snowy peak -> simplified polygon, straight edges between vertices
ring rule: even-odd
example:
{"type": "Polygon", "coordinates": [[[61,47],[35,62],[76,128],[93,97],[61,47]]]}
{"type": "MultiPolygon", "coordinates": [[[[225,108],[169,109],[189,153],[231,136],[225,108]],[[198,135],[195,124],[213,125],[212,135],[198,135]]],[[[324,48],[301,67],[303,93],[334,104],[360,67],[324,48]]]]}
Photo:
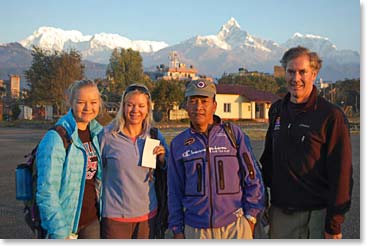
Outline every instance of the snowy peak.
{"type": "Polygon", "coordinates": [[[101,33],[93,35],[89,41],[90,44],[90,48],[94,48],[105,47],[110,49],[119,48],[126,48],[131,47],[132,43],[130,39],[123,37],[117,34],[101,33]]]}
{"type": "Polygon", "coordinates": [[[225,25],[222,26],[225,27],[235,27],[240,28],[240,26],[238,22],[236,21],[234,17],[231,17],[225,25]]]}
{"type": "Polygon", "coordinates": [[[316,39],[325,40],[329,40],[328,38],[324,37],[311,34],[306,34],[304,35],[300,33],[296,32],[297,33],[294,33],[291,39],[316,39]]]}
{"type": "Polygon", "coordinates": [[[227,23],[222,26],[220,30],[217,34],[216,36],[220,39],[227,42],[229,46],[239,46],[239,42],[243,41],[243,39],[246,39],[247,33],[247,32],[240,30],[240,26],[236,20],[232,17],[227,22],[227,23]]]}
{"type": "Polygon", "coordinates": [[[271,52],[271,48],[278,45],[272,41],[265,41],[259,38],[252,36],[248,33],[240,28],[240,26],[236,20],[232,16],[220,29],[220,31],[215,35],[202,36],[198,36],[185,42],[186,43],[191,43],[197,46],[201,47],[205,46],[218,48],[229,51],[239,48],[240,49],[251,49],[260,50],[264,52],[271,52]]]}
{"type": "Polygon", "coordinates": [[[291,38],[286,41],[283,45],[285,48],[289,48],[300,45],[308,48],[318,53],[323,57],[327,57],[338,49],[336,47],[328,38],[316,35],[311,34],[307,34],[295,33],[291,38]]]}
{"type": "Polygon", "coordinates": [[[236,20],[232,17],[227,21],[227,23],[222,26],[218,34],[217,35],[223,38],[225,38],[229,35],[234,32],[240,31],[240,26],[236,20]]]}
{"type": "Polygon", "coordinates": [[[75,30],[65,31],[61,29],[57,28],[49,27],[41,27],[30,36],[20,42],[25,48],[30,48],[34,45],[40,46],[45,49],[50,50],[56,50],[60,51],[64,48],[64,44],[69,41],[72,42],[80,42],[87,41],[91,36],[85,36],[80,32],[75,30]]]}
{"type": "Polygon", "coordinates": [[[51,27],[41,27],[28,37],[20,42],[25,48],[30,48],[35,45],[47,50],[57,50],[59,51],[72,48],[79,50],[84,55],[90,55],[93,53],[93,49],[101,51],[106,49],[110,50],[116,48],[131,48],[141,52],[154,52],[159,50],[168,46],[168,43],[157,41],[145,41],[141,40],[135,41],[129,39],[118,34],[102,33],[91,35],[83,35],[81,32],[73,30],[67,31],[57,28],[51,27]]]}

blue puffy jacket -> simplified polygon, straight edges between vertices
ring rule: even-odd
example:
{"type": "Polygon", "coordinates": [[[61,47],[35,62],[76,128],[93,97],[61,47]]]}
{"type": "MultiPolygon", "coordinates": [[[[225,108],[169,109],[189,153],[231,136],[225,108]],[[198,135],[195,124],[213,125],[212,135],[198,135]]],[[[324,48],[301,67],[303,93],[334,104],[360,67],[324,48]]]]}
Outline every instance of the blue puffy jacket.
{"type": "Polygon", "coordinates": [[[171,141],[170,158],[168,168],[168,195],[169,217],[169,227],[175,233],[182,233],[185,224],[197,228],[216,228],[228,225],[236,220],[241,208],[245,214],[255,216],[264,209],[264,187],[260,171],[255,158],[248,138],[239,127],[233,125],[234,134],[239,145],[239,156],[237,150],[231,143],[218,116],[214,119],[218,122],[210,129],[208,137],[189,128],[178,135],[171,141]]]}
{"type": "MultiPolygon", "coordinates": [[[[39,207],[42,227],[46,230],[49,238],[64,239],[72,233],[77,232],[82,205],[86,176],[87,158],[87,154],[79,137],[77,125],[71,110],[59,120],[56,124],[64,127],[71,138],[72,144],[69,146],[67,155],[60,135],[56,131],[52,130],[48,131],[40,143],[37,152],[36,160],[37,170],[37,185],[36,200],[39,207]]],[[[94,119],[89,125],[92,141],[98,157],[98,167],[96,175],[96,185],[98,200],[100,200],[101,183],[102,173],[100,150],[97,134],[104,128],[94,119]]]]}

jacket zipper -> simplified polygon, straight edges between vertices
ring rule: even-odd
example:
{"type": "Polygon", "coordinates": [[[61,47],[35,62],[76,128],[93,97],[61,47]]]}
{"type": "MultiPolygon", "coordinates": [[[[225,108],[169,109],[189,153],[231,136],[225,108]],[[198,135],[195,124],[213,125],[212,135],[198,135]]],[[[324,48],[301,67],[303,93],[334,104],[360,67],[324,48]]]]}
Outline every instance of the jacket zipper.
{"type": "Polygon", "coordinates": [[[96,154],[98,158],[97,167],[97,171],[95,175],[95,180],[99,180],[94,183],[98,182],[98,186],[95,185],[96,188],[96,194],[97,198],[99,215],[99,219],[101,220],[102,216],[102,208],[101,203],[102,203],[101,199],[102,195],[102,180],[101,182],[102,177],[98,178],[97,175],[98,172],[102,170],[98,170],[98,168],[102,168],[102,165],[99,165],[99,163],[102,163],[101,155],[100,155],[99,151],[97,151],[95,140],[96,140],[93,135],[92,138],[92,144],[95,149],[96,154]]]}
{"type": "Polygon", "coordinates": [[[88,159],[87,161],[88,156],[83,146],[77,145],[77,147],[81,149],[83,153],[84,157],[84,165],[83,169],[82,182],[81,186],[78,200],[77,209],[76,213],[77,213],[76,217],[74,219],[74,223],[72,231],[72,233],[77,233],[79,223],[83,201],[85,187],[86,175],[86,171],[88,163],[88,159]],[[84,183],[83,181],[84,179],[84,183]]]}
{"type": "Polygon", "coordinates": [[[208,167],[209,185],[209,192],[210,210],[210,228],[213,228],[213,221],[212,223],[213,217],[213,210],[212,193],[212,187],[211,176],[210,159],[209,146],[209,142],[207,146],[206,145],[207,159],[208,167]]]}
{"type": "Polygon", "coordinates": [[[209,192],[210,210],[210,226],[208,227],[213,228],[213,212],[212,189],[211,172],[210,158],[209,145],[209,131],[208,134],[206,148],[206,156],[208,165],[208,169],[209,187],[209,192]]]}

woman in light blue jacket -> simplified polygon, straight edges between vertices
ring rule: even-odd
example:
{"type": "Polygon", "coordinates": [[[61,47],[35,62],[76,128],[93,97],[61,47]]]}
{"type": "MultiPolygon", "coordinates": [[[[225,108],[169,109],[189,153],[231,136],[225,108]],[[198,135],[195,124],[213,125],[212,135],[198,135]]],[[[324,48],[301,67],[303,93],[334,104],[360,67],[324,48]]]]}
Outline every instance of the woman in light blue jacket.
{"type": "Polygon", "coordinates": [[[71,143],[66,150],[59,134],[53,130],[48,131],[40,143],[37,152],[36,162],[37,168],[37,185],[36,200],[39,208],[42,228],[46,231],[46,237],[55,239],[92,238],[100,238],[100,198],[102,171],[101,165],[100,148],[97,136],[103,128],[95,119],[101,109],[102,102],[100,94],[95,83],[89,80],[81,80],[72,84],[69,90],[69,102],[71,107],[67,114],[60,118],[56,125],[62,126],[66,131],[71,143]]]}

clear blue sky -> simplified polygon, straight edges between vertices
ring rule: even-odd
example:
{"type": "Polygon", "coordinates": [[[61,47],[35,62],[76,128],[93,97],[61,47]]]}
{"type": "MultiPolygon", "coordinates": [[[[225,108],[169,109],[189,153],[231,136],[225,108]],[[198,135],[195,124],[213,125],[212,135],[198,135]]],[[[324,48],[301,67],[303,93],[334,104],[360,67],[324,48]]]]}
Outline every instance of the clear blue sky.
{"type": "Polygon", "coordinates": [[[129,0],[64,0],[60,1],[48,0],[6,0],[0,2],[0,43],[19,41],[30,35],[41,26],[49,26],[56,27],[66,30],[80,30],[85,36],[103,32],[119,34],[133,40],[147,40],[164,41],[170,45],[175,44],[197,35],[205,35],[216,34],[222,25],[228,21],[230,17],[235,17],[242,29],[257,37],[268,40],[283,43],[296,32],[304,34],[313,34],[326,37],[340,49],[351,49],[360,52],[361,29],[360,0],[218,0],[186,0],[182,1],[168,0],[129,0]]]}

